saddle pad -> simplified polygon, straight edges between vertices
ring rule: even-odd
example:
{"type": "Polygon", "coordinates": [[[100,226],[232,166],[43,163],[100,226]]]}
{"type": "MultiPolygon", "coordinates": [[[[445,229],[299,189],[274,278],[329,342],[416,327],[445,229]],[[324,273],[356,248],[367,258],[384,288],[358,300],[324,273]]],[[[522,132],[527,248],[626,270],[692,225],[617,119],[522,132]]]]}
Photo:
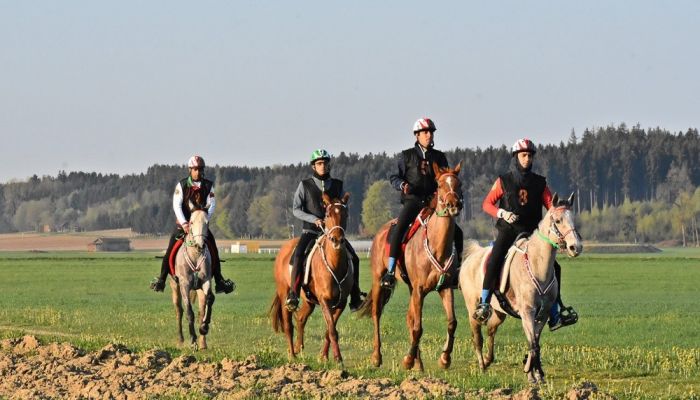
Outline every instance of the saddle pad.
{"type": "MultiPolygon", "coordinates": [[[[401,242],[401,250],[402,256],[399,258],[403,258],[403,254],[405,250],[406,245],[415,234],[419,230],[422,225],[420,220],[426,220],[434,211],[432,208],[424,207],[419,213],[412,223],[409,227],[401,242]]],[[[390,252],[390,241],[395,229],[397,223],[397,219],[394,219],[389,229],[388,233],[386,237],[385,248],[385,256],[388,257],[390,252]]]]}
{"type": "Polygon", "coordinates": [[[523,238],[524,239],[517,240],[510,248],[505,259],[503,267],[501,271],[501,275],[499,291],[504,294],[508,285],[508,280],[510,267],[516,253],[524,254],[526,250],[522,249],[521,247],[527,239],[523,238]]]}
{"type": "Polygon", "coordinates": [[[175,259],[179,250],[182,245],[184,241],[184,239],[180,239],[175,242],[175,243],[169,257],[169,264],[170,274],[171,276],[175,276],[175,259]]]}

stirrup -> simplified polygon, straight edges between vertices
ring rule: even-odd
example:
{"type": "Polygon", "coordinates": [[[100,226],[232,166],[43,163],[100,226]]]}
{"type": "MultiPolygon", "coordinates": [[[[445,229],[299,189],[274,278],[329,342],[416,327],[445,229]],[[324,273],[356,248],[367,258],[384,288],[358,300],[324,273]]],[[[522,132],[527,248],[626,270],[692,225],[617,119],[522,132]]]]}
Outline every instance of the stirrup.
{"type": "Polygon", "coordinates": [[[387,272],[381,279],[381,287],[388,289],[393,290],[395,286],[396,280],[395,276],[391,273],[387,272]]]}
{"type": "Polygon", "coordinates": [[[560,310],[559,316],[562,324],[562,326],[566,326],[575,324],[578,320],[578,315],[576,311],[570,306],[564,307],[560,310]]]}
{"type": "Polygon", "coordinates": [[[290,291],[290,292],[287,297],[285,304],[285,308],[290,312],[294,312],[298,309],[299,303],[299,299],[296,293],[290,291]]]}
{"type": "Polygon", "coordinates": [[[165,280],[158,277],[155,277],[151,282],[149,286],[151,290],[155,291],[156,292],[163,292],[165,287],[165,280]]]}
{"type": "Polygon", "coordinates": [[[228,279],[222,279],[221,281],[217,281],[215,284],[215,293],[221,293],[228,294],[234,291],[236,287],[235,283],[232,281],[228,279]]]}
{"type": "Polygon", "coordinates": [[[481,298],[476,309],[472,316],[479,324],[485,325],[491,316],[492,314],[492,308],[490,304],[481,302],[481,298]]]}

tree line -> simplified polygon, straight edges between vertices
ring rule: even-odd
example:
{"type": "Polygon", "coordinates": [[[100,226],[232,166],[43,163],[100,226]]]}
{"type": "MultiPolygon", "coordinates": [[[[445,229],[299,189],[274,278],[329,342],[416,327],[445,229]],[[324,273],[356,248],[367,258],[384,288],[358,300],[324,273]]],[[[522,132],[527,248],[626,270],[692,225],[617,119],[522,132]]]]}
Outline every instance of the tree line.
{"type": "MultiPolygon", "coordinates": [[[[696,128],[674,133],[661,128],[643,129],[638,125],[631,128],[621,125],[587,129],[579,136],[573,131],[559,144],[540,145],[535,160],[535,171],[547,177],[550,189],[566,195],[571,192],[577,193],[575,209],[584,237],[605,241],[656,241],[674,239],[697,244],[697,215],[700,211],[700,196],[695,189],[700,182],[700,137],[696,128]]],[[[138,233],[156,234],[168,232],[175,226],[170,203],[175,183],[187,174],[186,167],[155,164],[142,174],[123,175],[60,171],[56,176],[34,176],[25,181],[16,181],[0,184],[0,232],[30,231],[48,226],[55,230],[131,228],[138,233]]],[[[207,168],[207,176],[215,181],[217,210],[211,223],[213,232],[220,237],[233,238],[252,237],[283,238],[300,232],[301,225],[291,214],[291,197],[300,180],[310,175],[310,167],[305,163],[264,167],[215,166],[207,168]]],[[[396,169],[398,153],[390,155],[384,153],[363,155],[341,152],[332,160],[332,175],[344,181],[345,188],[351,195],[349,211],[348,233],[368,237],[397,210],[399,197],[386,180],[396,169]]],[[[461,176],[466,205],[459,222],[468,237],[484,239],[492,237],[493,221],[481,211],[481,202],[497,176],[511,168],[511,159],[507,146],[482,148],[457,148],[446,152],[450,165],[463,164],[461,176]]]]}

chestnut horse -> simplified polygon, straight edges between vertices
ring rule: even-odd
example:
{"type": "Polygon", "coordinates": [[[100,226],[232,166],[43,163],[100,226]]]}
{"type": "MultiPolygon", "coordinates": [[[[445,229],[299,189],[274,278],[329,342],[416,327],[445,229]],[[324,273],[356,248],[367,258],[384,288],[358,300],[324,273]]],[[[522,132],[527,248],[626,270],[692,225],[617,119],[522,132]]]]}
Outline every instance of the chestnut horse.
{"type": "MultiPolygon", "coordinates": [[[[396,274],[408,285],[410,296],[407,321],[411,344],[408,354],[403,359],[403,366],[407,369],[416,368],[422,371],[423,367],[419,346],[422,333],[422,309],[425,296],[436,288],[439,282],[446,279],[445,273],[454,272],[456,265],[452,265],[455,256],[453,244],[455,227],[455,218],[460,212],[462,204],[458,174],[461,167],[459,163],[454,170],[447,168],[440,168],[434,163],[432,166],[438,186],[435,211],[425,221],[421,221],[423,227],[406,244],[404,257],[407,280],[400,274],[396,274]]],[[[374,351],[372,357],[373,365],[377,367],[382,364],[380,322],[382,312],[391,295],[391,290],[381,287],[381,278],[387,272],[388,256],[384,253],[388,234],[392,221],[381,227],[374,239],[371,250],[372,288],[361,309],[361,316],[372,316],[374,324],[374,351]]],[[[447,317],[447,338],[438,364],[443,368],[449,368],[457,323],[454,311],[453,289],[445,284],[439,292],[447,317]]]]}
{"type": "MultiPolygon", "coordinates": [[[[541,365],[539,340],[542,330],[550,315],[550,309],[557,299],[558,287],[554,271],[554,262],[557,249],[564,248],[570,257],[577,257],[582,251],[582,241],[575,227],[571,211],[574,195],[570,196],[568,200],[561,200],[554,193],[552,206],[540,222],[538,227],[529,238],[518,240],[510,250],[506,262],[511,259],[510,253],[515,251],[508,272],[508,285],[504,293],[512,309],[521,319],[529,347],[525,362],[524,371],[531,383],[544,382],[544,372],[541,365]]],[[[484,371],[494,360],[494,339],[497,329],[505,321],[506,313],[493,295],[491,303],[495,310],[486,323],[488,333],[487,354],[485,358],[482,353],[483,341],[481,325],[472,317],[480,297],[484,274],[483,266],[489,253],[488,249],[480,246],[476,241],[469,241],[464,254],[465,258],[460,273],[460,283],[470,319],[474,348],[480,368],[484,371]]]]}
{"type": "Polygon", "coordinates": [[[206,241],[208,230],[208,219],[207,212],[201,209],[197,209],[192,212],[189,223],[190,229],[176,255],[174,259],[175,276],[170,281],[172,292],[172,300],[175,307],[178,326],[178,341],[181,345],[184,341],[182,329],[183,302],[186,308],[191,347],[203,349],[207,349],[206,336],[208,332],[212,314],[212,308],[215,297],[212,291],[211,282],[212,277],[211,256],[206,245],[206,241]],[[194,314],[191,301],[195,292],[199,305],[199,327],[200,339],[198,347],[194,324],[194,314]]]}
{"type": "MultiPolygon", "coordinates": [[[[347,205],[349,194],[345,194],[342,199],[332,199],[324,192],[323,201],[325,206],[324,233],[318,238],[310,256],[310,273],[308,288],[315,299],[310,299],[320,304],[323,316],[327,325],[325,340],[320,356],[323,361],[327,361],[329,348],[332,345],[335,362],[343,363],[338,342],[337,322],[346,306],[347,298],[353,285],[353,269],[352,262],[345,245],[345,229],[348,212],[347,205]]],[[[274,272],[276,291],[270,310],[271,323],[275,332],[284,331],[288,344],[288,353],[291,360],[304,349],[304,328],[308,318],[315,308],[315,304],[308,299],[306,293],[302,289],[303,304],[296,313],[298,333],[295,347],[293,343],[294,329],[291,312],[284,307],[285,300],[291,284],[290,263],[298,238],[294,238],[283,245],[275,261],[274,272]]]]}

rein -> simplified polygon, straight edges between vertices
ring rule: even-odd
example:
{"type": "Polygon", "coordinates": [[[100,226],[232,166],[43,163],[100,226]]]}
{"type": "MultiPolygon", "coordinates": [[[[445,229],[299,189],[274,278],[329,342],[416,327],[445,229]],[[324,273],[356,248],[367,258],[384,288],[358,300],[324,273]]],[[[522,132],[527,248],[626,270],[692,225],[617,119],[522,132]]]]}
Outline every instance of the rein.
{"type": "MultiPolygon", "coordinates": [[[[333,310],[339,306],[342,298],[342,283],[350,276],[350,272],[354,267],[349,257],[348,258],[348,263],[350,267],[346,269],[346,274],[342,279],[338,279],[337,275],[334,273],[333,268],[328,261],[324,247],[325,243],[329,238],[331,233],[336,229],[340,230],[344,238],[345,230],[341,225],[337,225],[328,229],[322,228],[323,233],[318,240],[318,248],[320,252],[322,260],[326,269],[334,280],[338,287],[339,293],[337,302],[332,306],[333,310]]],[[[337,202],[326,205],[326,215],[328,215],[331,206],[342,206],[343,208],[347,208],[347,206],[341,202],[337,202]]],[[[339,251],[343,251],[342,247],[339,251]]]]}

